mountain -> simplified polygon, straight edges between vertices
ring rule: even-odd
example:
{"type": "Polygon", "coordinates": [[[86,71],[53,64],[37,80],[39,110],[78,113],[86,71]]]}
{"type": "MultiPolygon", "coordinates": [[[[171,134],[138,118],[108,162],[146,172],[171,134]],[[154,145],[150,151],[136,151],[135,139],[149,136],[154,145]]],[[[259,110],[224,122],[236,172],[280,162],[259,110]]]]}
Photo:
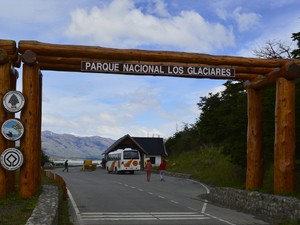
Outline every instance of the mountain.
{"type": "Polygon", "coordinates": [[[102,159],[102,153],[109,147],[116,141],[109,138],[104,138],[99,136],[85,137],[80,137],[69,134],[57,134],[50,131],[42,131],[42,148],[45,154],[52,158],[57,158],[80,159],[102,159]]]}

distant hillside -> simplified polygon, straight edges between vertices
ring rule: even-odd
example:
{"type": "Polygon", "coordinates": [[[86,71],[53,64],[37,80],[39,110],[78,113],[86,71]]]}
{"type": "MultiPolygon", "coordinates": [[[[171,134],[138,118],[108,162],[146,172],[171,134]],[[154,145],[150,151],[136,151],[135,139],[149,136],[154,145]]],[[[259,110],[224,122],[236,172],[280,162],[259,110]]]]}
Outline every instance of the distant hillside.
{"type": "Polygon", "coordinates": [[[54,158],[83,159],[102,159],[102,154],[109,146],[115,142],[115,140],[98,136],[86,137],[80,137],[68,134],[57,134],[50,131],[42,131],[42,148],[46,155],[54,158]]]}

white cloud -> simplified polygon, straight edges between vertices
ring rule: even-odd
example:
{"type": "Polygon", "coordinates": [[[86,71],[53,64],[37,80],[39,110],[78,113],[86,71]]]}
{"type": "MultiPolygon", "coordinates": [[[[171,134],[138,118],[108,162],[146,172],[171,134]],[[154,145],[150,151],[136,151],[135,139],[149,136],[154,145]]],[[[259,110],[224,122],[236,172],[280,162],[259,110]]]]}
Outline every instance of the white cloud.
{"type": "Polygon", "coordinates": [[[260,26],[261,21],[262,17],[260,14],[252,12],[245,12],[245,9],[240,6],[237,6],[232,12],[231,9],[221,8],[216,8],[216,13],[219,18],[225,21],[229,19],[233,19],[236,23],[240,32],[244,32],[260,26]]]}
{"type": "Polygon", "coordinates": [[[237,22],[239,27],[239,30],[242,32],[246,31],[254,27],[259,25],[261,17],[260,15],[252,12],[247,13],[243,12],[241,11],[243,11],[241,7],[239,7],[234,10],[233,15],[237,22]]]}
{"type": "MultiPolygon", "coordinates": [[[[134,5],[134,1],[124,0],[114,0],[104,7],[94,7],[90,9],[78,9],[71,12],[71,23],[66,30],[65,34],[69,37],[87,41],[96,45],[124,48],[138,48],[142,46],[164,46],[164,48],[198,52],[212,52],[230,46],[234,45],[234,36],[231,30],[219,23],[212,23],[204,19],[201,15],[194,11],[181,11],[177,16],[169,16],[164,6],[157,5],[163,13],[165,17],[159,17],[152,14],[145,13],[134,5]]],[[[163,4],[162,0],[157,2],[163,4]]]]}

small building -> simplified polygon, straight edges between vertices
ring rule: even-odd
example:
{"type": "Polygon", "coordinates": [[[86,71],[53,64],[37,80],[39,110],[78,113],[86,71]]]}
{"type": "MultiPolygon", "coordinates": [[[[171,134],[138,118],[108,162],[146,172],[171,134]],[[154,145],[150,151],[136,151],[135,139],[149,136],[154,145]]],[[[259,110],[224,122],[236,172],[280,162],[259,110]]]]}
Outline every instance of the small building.
{"type": "MultiPolygon", "coordinates": [[[[119,139],[115,142],[103,153],[105,159],[107,154],[118,149],[122,149],[129,148],[135,149],[139,151],[141,155],[141,162],[144,162],[145,159],[150,159],[151,163],[155,166],[159,166],[162,160],[162,158],[167,156],[167,152],[166,152],[163,140],[163,138],[149,137],[132,137],[128,134],[119,139]]],[[[144,165],[142,163],[142,169],[144,165]]]]}
{"type": "Polygon", "coordinates": [[[133,138],[139,145],[143,147],[143,148],[147,153],[145,156],[146,159],[150,159],[150,162],[155,166],[159,166],[163,158],[167,156],[167,154],[164,143],[163,138],[153,137],[133,137],[133,138]]]}

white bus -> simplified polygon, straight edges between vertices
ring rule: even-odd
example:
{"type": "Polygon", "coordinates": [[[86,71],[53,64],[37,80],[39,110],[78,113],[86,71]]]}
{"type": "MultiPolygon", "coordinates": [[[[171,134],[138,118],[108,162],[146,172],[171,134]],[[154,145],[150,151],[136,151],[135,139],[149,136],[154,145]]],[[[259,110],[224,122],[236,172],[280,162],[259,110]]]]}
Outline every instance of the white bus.
{"type": "Polygon", "coordinates": [[[139,151],[134,149],[128,148],[124,149],[119,149],[115,151],[108,153],[107,157],[106,168],[106,169],[108,173],[113,172],[117,173],[120,172],[124,173],[125,172],[129,172],[132,174],[136,171],[140,170],[141,169],[140,160],[141,160],[139,151]]]}

